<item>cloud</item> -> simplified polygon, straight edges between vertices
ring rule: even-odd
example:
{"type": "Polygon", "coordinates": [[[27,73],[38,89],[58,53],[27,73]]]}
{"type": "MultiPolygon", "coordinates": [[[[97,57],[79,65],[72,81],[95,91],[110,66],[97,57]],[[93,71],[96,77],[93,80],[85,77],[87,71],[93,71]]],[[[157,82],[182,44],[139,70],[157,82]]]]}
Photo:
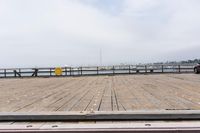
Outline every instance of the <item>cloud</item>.
{"type": "Polygon", "coordinates": [[[125,8],[124,12],[122,12],[124,16],[128,16],[133,22],[136,22],[136,27],[138,27],[137,31],[134,33],[137,34],[137,32],[143,41],[144,45],[148,46],[148,44],[154,48],[158,48],[159,51],[164,52],[176,51],[182,48],[188,48],[199,45],[199,40],[197,37],[197,33],[200,26],[198,25],[200,17],[199,18],[198,12],[200,11],[198,7],[200,3],[196,0],[188,1],[190,0],[184,0],[180,2],[179,0],[170,1],[168,0],[143,0],[139,1],[133,0],[127,0],[125,3],[125,8]]]}
{"type": "Polygon", "coordinates": [[[159,59],[158,57],[168,58],[167,53],[175,53],[183,49],[191,49],[198,46],[200,40],[198,36],[200,27],[199,22],[200,22],[199,9],[200,2],[197,0],[175,0],[171,1],[167,0],[109,0],[102,0],[20,0],[16,1],[12,0],[0,0],[0,46],[3,50],[0,54],[1,66],[17,67],[18,66],[36,66],[75,65],[99,65],[99,52],[101,48],[103,52],[103,64],[109,64],[150,62],[159,59]]]}

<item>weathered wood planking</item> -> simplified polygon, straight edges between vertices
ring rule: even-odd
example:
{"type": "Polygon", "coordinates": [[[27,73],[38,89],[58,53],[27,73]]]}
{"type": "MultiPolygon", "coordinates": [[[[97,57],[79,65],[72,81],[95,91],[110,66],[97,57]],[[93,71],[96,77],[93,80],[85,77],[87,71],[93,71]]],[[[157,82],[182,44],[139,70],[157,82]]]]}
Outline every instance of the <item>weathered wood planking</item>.
{"type": "Polygon", "coordinates": [[[52,111],[87,111],[91,112],[96,111],[123,111],[146,110],[200,110],[200,76],[193,74],[166,74],[164,75],[132,75],[110,76],[77,77],[59,78],[46,78],[2,79],[0,81],[0,112],[29,112],[52,111]]]}

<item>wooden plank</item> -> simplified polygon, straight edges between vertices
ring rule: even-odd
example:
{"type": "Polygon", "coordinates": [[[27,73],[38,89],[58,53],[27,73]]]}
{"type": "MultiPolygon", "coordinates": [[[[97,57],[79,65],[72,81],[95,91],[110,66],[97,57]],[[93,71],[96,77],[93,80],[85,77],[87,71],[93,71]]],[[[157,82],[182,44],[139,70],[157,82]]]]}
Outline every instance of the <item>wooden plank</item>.
{"type": "Polygon", "coordinates": [[[95,80],[94,78],[90,79],[90,77],[85,84],[84,82],[82,85],[80,83],[80,87],[75,88],[78,90],[72,90],[72,91],[71,95],[54,104],[56,106],[57,106],[59,107],[55,110],[58,111],[67,111],[71,110],[76,103],[77,102],[87,93],[89,92],[88,88],[87,87],[89,84],[93,82],[93,80],[95,80]]]}
{"type": "Polygon", "coordinates": [[[111,87],[110,77],[106,80],[106,84],[103,95],[102,94],[101,101],[99,107],[99,109],[97,110],[102,111],[112,111],[113,110],[112,106],[113,108],[113,100],[111,96],[111,92],[112,86],[111,87]]]}
{"type": "Polygon", "coordinates": [[[98,81],[95,86],[96,86],[96,90],[97,89],[95,93],[94,92],[94,96],[92,100],[90,101],[85,110],[88,111],[92,112],[95,111],[99,111],[99,110],[101,106],[102,98],[105,92],[107,84],[107,82],[106,82],[108,78],[106,77],[108,76],[101,77],[101,80],[98,81]]]}
{"type": "MultiPolygon", "coordinates": [[[[96,95],[98,92],[99,88],[97,84],[98,84],[98,82],[102,80],[102,77],[96,77],[98,78],[94,81],[95,82],[91,84],[87,87],[89,88],[88,92],[79,99],[79,102],[78,102],[72,107],[70,111],[86,111],[88,107],[93,101],[95,99],[96,102],[96,95]],[[95,84],[96,82],[96,86],[95,84]]],[[[93,106],[97,106],[95,102],[93,105],[93,106]]]]}

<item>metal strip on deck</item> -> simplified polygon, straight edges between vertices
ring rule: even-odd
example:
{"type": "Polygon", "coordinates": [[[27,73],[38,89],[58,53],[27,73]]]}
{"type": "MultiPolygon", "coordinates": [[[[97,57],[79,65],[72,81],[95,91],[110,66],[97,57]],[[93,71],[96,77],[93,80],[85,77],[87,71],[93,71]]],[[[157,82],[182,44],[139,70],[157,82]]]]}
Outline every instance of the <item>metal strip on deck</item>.
{"type": "Polygon", "coordinates": [[[200,111],[197,111],[186,110],[182,111],[133,111],[129,112],[125,111],[109,112],[108,111],[102,112],[92,112],[94,113],[86,112],[81,112],[83,113],[77,112],[50,112],[30,113],[0,113],[0,121],[87,121],[96,120],[94,121],[103,120],[200,120],[200,111]]]}
{"type": "Polygon", "coordinates": [[[87,132],[94,133],[92,132],[99,133],[108,133],[106,132],[113,133],[117,132],[124,133],[152,133],[158,133],[162,132],[167,133],[198,133],[200,130],[200,123],[195,121],[189,122],[183,121],[185,122],[162,122],[156,121],[158,122],[144,122],[128,123],[124,123],[122,122],[117,124],[115,123],[109,124],[103,123],[105,124],[71,124],[61,123],[59,124],[49,123],[41,125],[39,123],[39,126],[34,124],[28,125],[24,124],[20,125],[1,125],[0,123],[0,132],[14,132],[27,133],[44,132],[42,133],[56,132],[65,133],[63,132],[71,133],[78,132],[83,133],[87,132]]]}

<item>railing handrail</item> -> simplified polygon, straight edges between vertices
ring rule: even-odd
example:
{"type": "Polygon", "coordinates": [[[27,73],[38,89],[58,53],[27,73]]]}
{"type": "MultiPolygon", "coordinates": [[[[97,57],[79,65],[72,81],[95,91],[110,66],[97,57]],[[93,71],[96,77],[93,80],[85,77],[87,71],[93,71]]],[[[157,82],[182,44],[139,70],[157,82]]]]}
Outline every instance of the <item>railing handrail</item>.
{"type": "MultiPolygon", "coordinates": [[[[143,67],[148,66],[146,67],[153,66],[180,66],[178,65],[183,66],[190,66],[192,67],[196,65],[196,63],[183,64],[179,64],[180,63],[176,64],[155,64],[149,65],[151,64],[144,65],[146,64],[142,65],[121,65],[105,66],[88,66],[72,67],[68,67],[70,66],[64,67],[59,67],[63,69],[66,68],[72,68],[76,69],[81,68],[98,68],[96,67],[103,68],[112,68],[113,66],[116,67],[127,67],[131,66],[131,67],[135,66],[136,67],[143,67]]],[[[25,69],[23,70],[27,69],[29,70],[32,69],[54,69],[57,67],[27,67],[29,68],[24,67],[20,68],[19,67],[17,68],[0,68],[0,70],[6,70],[4,69],[9,70],[14,70],[25,69]]]]}

